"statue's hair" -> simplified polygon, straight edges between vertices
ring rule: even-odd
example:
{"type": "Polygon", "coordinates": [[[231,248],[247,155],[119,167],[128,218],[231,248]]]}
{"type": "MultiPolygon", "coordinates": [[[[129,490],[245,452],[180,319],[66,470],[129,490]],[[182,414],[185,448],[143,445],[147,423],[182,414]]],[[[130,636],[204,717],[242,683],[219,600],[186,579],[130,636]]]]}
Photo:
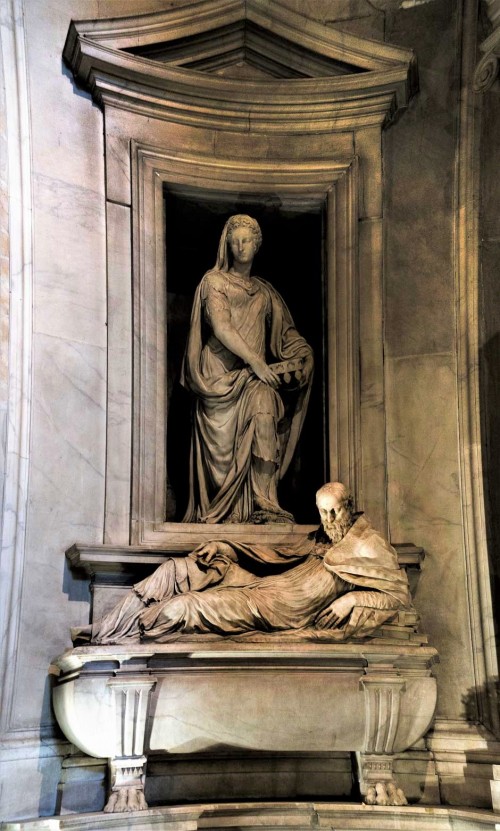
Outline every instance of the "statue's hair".
{"type": "Polygon", "coordinates": [[[246,227],[251,230],[256,242],[256,252],[259,248],[262,241],[262,233],[258,222],[253,218],[247,215],[242,214],[238,214],[230,217],[227,221],[222,232],[219,244],[217,259],[214,268],[219,271],[228,271],[229,266],[227,246],[231,239],[232,234],[238,227],[246,227]]]}
{"type": "Polygon", "coordinates": [[[333,495],[343,503],[347,510],[349,510],[352,514],[354,511],[354,500],[352,494],[346,486],[339,482],[329,482],[322,486],[316,493],[316,503],[321,495],[333,495]]]}
{"type": "Polygon", "coordinates": [[[231,216],[227,223],[227,238],[228,242],[231,240],[232,234],[238,227],[247,227],[251,229],[252,233],[256,239],[257,249],[260,247],[262,240],[262,233],[258,222],[253,218],[247,215],[238,214],[231,216]]]}

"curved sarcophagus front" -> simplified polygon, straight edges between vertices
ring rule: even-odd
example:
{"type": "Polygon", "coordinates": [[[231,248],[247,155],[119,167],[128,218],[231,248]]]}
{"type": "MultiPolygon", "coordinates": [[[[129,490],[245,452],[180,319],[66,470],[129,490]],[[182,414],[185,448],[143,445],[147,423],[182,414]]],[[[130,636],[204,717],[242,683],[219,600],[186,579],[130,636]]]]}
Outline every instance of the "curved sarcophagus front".
{"type": "Polygon", "coordinates": [[[54,693],[54,705],[58,721],[67,738],[87,754],[112,760],[112,785],[116,780],[116,765],[131,772],[137,787],[143,787],[146,760],[149,754],[183,754],[215,749],[265,751],[358,751],[362,762],[362,790],[368,786],[371,769],[378,780],[392,777],[391,756],[415,744],[426,732],[432,722],[436,700],[436,683],[430,670],[437,657],[436,650],[426,645],[290,643],[277,642],[237,643],[220,640],[215,641],[179,642],[149,647],[81,647],[68,651],[58,661],[59,677],[54,693]]]}

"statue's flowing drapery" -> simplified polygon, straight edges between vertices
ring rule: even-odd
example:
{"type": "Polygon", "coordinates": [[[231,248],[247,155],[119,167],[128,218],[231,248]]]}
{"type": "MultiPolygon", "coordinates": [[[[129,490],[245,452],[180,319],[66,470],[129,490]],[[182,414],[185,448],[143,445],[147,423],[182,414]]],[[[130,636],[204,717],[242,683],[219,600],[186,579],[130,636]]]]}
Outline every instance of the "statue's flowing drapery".
{"type": "Polygon", "coordinates": [[[190,462],[190,496],[184,522],[247,522],[254,510],[256,497],[260,508],[280,513],[275,484],[265,493],[254,471],[257,460],[277,465],[279,479],[286,472],[298,441],[309,398],[311,380],[294,395],[290,392],[290,405],[285,408],[282,398],[270,385],[260,381],[243,361],[224,346],[211,331],[210,318],[214,310],[227,310],[231,316],[231,324],[254,353],[266,361],[268,352],[278,361],[311,357],[311,349],[295,328],[291,315],[279,294],[269,283],[257,277],[246,280],[234,274],[214,269],[204,276],[195,294],[188,342],[180,382],[195,395],[190,462]],[[268,416],[268,420],[257,420],[256,415],[268,416]]]}

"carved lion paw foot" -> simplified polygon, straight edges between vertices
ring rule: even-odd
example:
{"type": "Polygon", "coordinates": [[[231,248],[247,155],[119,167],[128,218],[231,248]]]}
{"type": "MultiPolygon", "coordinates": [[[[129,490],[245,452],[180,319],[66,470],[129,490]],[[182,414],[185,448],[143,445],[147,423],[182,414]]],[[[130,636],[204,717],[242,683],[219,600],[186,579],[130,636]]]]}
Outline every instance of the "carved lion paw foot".
{"type": "Polygon", "coordinates": [[[111,792],[107,803],[104,808],[104,812],[109,813],[131,812],[143,810],[148,808],[142,789],[130,787],[122,787],[111,792]]]}
{"type": "Polygon", "coordinates": [[[371,805],[398,806],[407,805],[408,803],[404,793],[402,789],[397,787],[394,782],[378,782],[368,787],[364,800],[364,804],[371,805]]]}

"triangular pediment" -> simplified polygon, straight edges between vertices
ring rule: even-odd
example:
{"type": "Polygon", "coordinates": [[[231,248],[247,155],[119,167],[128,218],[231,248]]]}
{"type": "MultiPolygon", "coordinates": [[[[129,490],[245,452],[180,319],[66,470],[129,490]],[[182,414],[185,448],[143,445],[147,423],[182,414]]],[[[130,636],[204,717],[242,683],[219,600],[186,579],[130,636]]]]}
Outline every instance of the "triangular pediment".
{"type": "Polygon", "coordinates": [[[339,129],[360,117],[384,122],[405,106],[416,86],[416,62],[411,50],[358,37],[314,21],[283,6],[276,0],[202,0],[159,12],[131,17],[71,23],[63,55],[79,84],[91,90],[95,100],[102,104],[120,104],[145,112],[149,107],[162,116],[215,126],[219,123],[218,112],[235,125],[246,122],[245,108],[263,127],[287,120],[289,129],[301,129],[307,120],[306,129],[315,129],[333,119],[339,129]]]}

